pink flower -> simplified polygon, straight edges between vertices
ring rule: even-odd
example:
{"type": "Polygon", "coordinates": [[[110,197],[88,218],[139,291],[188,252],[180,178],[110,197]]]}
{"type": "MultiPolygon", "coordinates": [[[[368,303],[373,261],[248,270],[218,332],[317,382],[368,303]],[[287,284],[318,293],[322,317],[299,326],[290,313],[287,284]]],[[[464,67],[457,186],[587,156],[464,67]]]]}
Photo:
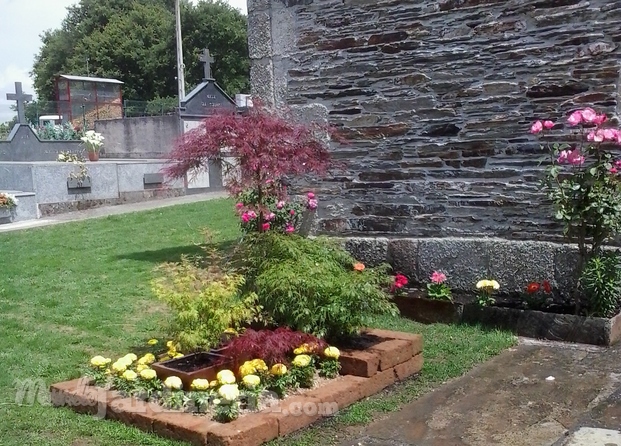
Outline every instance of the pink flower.
{"type": "Polygon", "coordinates": [[[270,221],[275,220],[273,219],[277,216],[274,213],[270,212],[270,213],[266,215],[265,219],[267,220],[265,221],[270,221]]]}
{"type": "Polygon", "coordinates": [[[276,206],[278,210],[279,208],[279,210],[283,208],[285,204],[285,202],[281,200],[280,202],[279,200],[276,206]]]}
{"type": "Polygon", "coordinates": [[[310,200],[315,198],[315,194],[313,192],[309,192],[307,195],[308,199],[310,200]]]}
{"type": "Polygon", "coordinates": [[[307,204],[308,209],[313,210],[317,209],[318,205],[318,204],[317,200],[313,199],[310,199],[308,202],[308,206],[307,204]]]}
{"type": "Polygon", "coordinates": [[[567,161],[571,164],[576,166],[577,165],[581,165],[585,162],[585,157],[581,154],[580,150],[576,148],[567,155],[567,161]]]}
{"type": "Polygon", "coordinates": [[[285,228],[285,232],[288,234],[292,233],[296,230],[295,229],[292,225],[288,224],[287,225],[285,228]]]}
{"type": "Polygon", "coordinates": [[[558,158],[557,157],[557,162],[562,164],[568,162],[568,159],[570,152],[569,150],[564,150],[560,152],[558,158]]]}
{"type": "Polygon", "coordinates": [[[270,228],[270,223],[263,223],[262,226],[262,230],[265,232],[269,230],[270,228]]]}
{"type": "Polygon", "coordinates": [[[554,122],[549,120],[545,120],[543,123],[543,127],[548,130],[553,128],[555,124],[554,123],[554,122]]]}
{"type": "Polygon", "coordinates": [[[582,114],[580,110],[574,112],[569,116],[568,121],[568,122],[571,126],[575,126],[583,122],[583,118],[582,114]]]}
{"type": "Polygon", "coordinates": [[[598,116],[596,112],[591,108],[586,108],[581,111],[581,115],[584,122],[587,123],[594,123],[598,118],[598,116]]]}
{"type": "Polygon", "coordinates": [[[258,218],[257,217],[257,216],[255,212],[253,211],[249,211],[248,214],[249,218],[252,219],[258,218]]]}
{"type": "Polygon", "coordinates": [[[618,137],[618,133],[619,133],[617,129],[607,128],[608,129],[603,129],[602,132],[604,139],[610,141],[616,141],[618,137]]]}
{"type": "Polygon", "coordinates": [[[236,207],[238,210],[243,208],[244,207],[244,203],[240,202],[239,201],[236,205],[236,207]]]}
{"type": "Polygon", "coordinates": [[[587,136],[587,140],[591,142],[602,142],[604,139],[604,132],[600,129],[595,132],[594,131],[590,132],[587,136]]]}
{"type": "Polygon", "coordinates": [[[248,213],[246,212],[244,212],[241,217],[241,218],[244,223],[248,223],[250,220],[251,219],[248,213]]]}
{"type": "Polygon", "coordinates": [[[615,163],[615,167],[620,168],[621,168],[621,160],[617,160],[615,163]]]}
{"type": "Polygon", "coordinates": [[[447,277],[444,273],[438,271],[434,271],[431,275],[430,278],[431,282],[435,284],[441,284],[446,281],[447,277]]]}
{"type": "Polygon", "coordinates": [[[600,114],[602,115],[597,115],[595,119],[593,121],[594,124],[599,125],[600,125],[607,121],[607,116],[604,114],[600,114]]]}
{"type": "Polygon", "coordinates": [[[616,167],[612,167],[609,169],[609,173],[613,174],[617,174],[618,172],[617,168],[616,167]]]}
{"type": "Polygon", "coordinates": [[[289,215],[293,215],[291,216],[295,215],[295,210],[291,209],[289,213],[291,214],[289,215]]]}
{"type": "Polygon", "coordinates": [[[530,129],[530,133],[535,134],[536,134],[540,133],[543,129],[543,122],[538,120],[532,125],[530,129]]]}

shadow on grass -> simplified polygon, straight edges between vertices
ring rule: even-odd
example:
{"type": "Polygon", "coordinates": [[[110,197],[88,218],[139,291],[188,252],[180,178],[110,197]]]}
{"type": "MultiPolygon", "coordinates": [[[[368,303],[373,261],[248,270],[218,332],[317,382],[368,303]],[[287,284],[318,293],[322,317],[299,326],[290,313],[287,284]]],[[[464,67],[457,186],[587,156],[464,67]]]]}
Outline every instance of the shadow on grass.
{"type": "MultiPolygon", "coordinates": [[[[204,249],[205,245],[192,244],[192,245],[172,247],[155,250],[150,250],[124,254],[116,256],[117,259],[133,260],[153,263],[157,264],[169,262],[179,262],[184,255],[190,257],[201,256],[205,254],[204,249]]],[[[226,255],[232,251],[237,242],[236,240],[227,240],[222,242],[213,244],[221,253],[226,255]]]]}

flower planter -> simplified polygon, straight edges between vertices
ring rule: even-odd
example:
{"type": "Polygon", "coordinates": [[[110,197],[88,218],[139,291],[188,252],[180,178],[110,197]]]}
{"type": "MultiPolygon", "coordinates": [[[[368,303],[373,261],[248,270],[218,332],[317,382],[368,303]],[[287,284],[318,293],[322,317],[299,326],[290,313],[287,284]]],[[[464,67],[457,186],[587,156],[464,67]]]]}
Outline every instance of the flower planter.
{"type": "Polygon", "coordinates": [[[91,188],[92,184],[91,183],[91,179],[90,177],[86,177],[81,179],[75,178],[68,178],[67,181],[67,188],[70,189],[82,189],[91,188]]]}
{"type": "Polygon", "coordinates": [[[15,213],[13,208],[0,207],[0,224],[5,224],[10,223],[13,221],[15,213]]]}
{"type": "Polygon", "coordinates": [[[434,323],[458,323],[462,320],[463,304],[442,300],[437,300],[420,297],[406,296],[404,297],[396,297],[394,301],[403,316],[416,321],[427,324],[434,323]]]}
{"type": "Polygon", "coordinates": [[[199,379],[215,380],[218,370],[230,368],[231,364],[226,357],[220,354],[209,352],[200,352],[186,355],[180,358],[177,358],[166,361],[152,364],[152,368],[157,372],[158,377],[163,380],[171,376],[177,376],[182,380],[185,390],[189,390],[191,384],[194,379],[199,379]]]}
{"type": "Polygon", "coordinates": [[[621,339],[621,313],[612,318],[589,317],[569,314],[550,313],[541,311],[517,309],[492,306],[488,307],[481,307],[475,304],[464,305],[462,321],[466,323],[480,324],[490,327],[509,330],[521,336],[539,339],[609,346],[615,343],[621,339]]]}
{"type": "Polygon", "coordinates": [[[98,161],[99,159],[99,152],[89,151],[88,152],[88,157],[89,161],[94,162],[98,161]]]}
{"type": "Polygon", "coordinates": [[[77,412],[94,414],[101,418],[115,420],[158,435],[203,446],[213,445],[258,446],[274,439],[291,433],[332,415],[355,402],[377,393],[397,382],[419,373],[423,366],[423,341],[421,335],[380,330],[369,330],[366,337],[368,348],[342,351],[341,362],[343,366],[342,375],[302,394],[292,395],[273,404],[259,412],[248,413],[229,423],[220,423],[199,415],[164,408],[160,405],[146,402],[135,398],[127,398],[117,392],[94,386],[83,378],[51,385],[51,403],[57,407],[65,406],[77,412]],[[344,369],[348,362],[351,374],[344,369]]]}

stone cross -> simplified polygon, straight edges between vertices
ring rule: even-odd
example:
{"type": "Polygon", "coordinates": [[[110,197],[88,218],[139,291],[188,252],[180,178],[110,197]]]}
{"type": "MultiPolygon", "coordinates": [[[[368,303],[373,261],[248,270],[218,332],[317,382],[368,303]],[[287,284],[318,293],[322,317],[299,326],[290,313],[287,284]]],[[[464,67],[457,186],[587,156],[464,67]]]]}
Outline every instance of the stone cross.
{"type": "Polygon", "coordinates": [[[22,88],[22,82],[15,82],[15,93],[6,93],[7,100],[17,102],[17,106],[18,124],[27,124],[24,108],[24,104],[27,102],[32,101],[32,95],[27,95],[23,93],[22,88]]]}
{"type": "Polygon", "coordinates": [[[205,49],[199,58],[200,62],[202,62],[204,66],[204,79],[212,79],[211,70],[211,65],[214,61],[213,57],[210,56],[210,54],[209,49],[205,49]]]}

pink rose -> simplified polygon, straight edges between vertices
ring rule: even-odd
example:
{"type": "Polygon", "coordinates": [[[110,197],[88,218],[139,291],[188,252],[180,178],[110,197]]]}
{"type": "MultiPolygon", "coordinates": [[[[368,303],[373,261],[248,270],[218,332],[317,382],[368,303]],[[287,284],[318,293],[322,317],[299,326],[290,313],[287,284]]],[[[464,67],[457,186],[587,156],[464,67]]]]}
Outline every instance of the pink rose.
{"type": "Polygon", "coordinates": [[[295,229],[292,225],[288,224],[285,228],[285,232],[288,234],[292,233],[296,230],[295,229]]]}
{"type": "Polygon", "coordinates": [[[564,150],[560,152],[558,157],[557,160],[558,163],[564,163],[568,162],[568,158],[570,153],[570,151],[566,150],[564,150]]]}
{"type": "Polygon", "coordinates": [[[244,203],[240,202],[239,201],[236,205],[236,207],[238,210],[243,208],[244,207],[244,203]]]}
{"type": "Polygon", "coordinates": [[[251,219],[248,213],[246,212],[244,212],[241,217],[241,218],[244,223],[248,223],[250,220],[251,219]]]}
{"type": "Polygon", "coordinates": [[[613,174],[617,174],[618,172],[617,168],[616,167],[612,167],[609,169],[609,173],[613,174]]]}
{"type": "Polygon", "coordinates": [[[313,192],[309,192],[307,195],[308,199],[310,200],[315,198],[315,194],[313,192]]]}
{"type": "Polygon", "coordinates": [[[265,232],[269,230],[270,228],[270,223],[263,223],[262,226],[262,230],[265,232]]]}
{"type": "Polygon", "coordinates": [[[250,211],[249,210],[248,215],[250,219],[255,219],[257,216],[255,212],[254,211],[250,211]]]}
{"type": "Polygon", "coordinates": [[[581,111],[581,115],[584,122],[587,123],[594,123],[598,117],[597,113],[591,108],[586,108],[581,111]]]}
{"type": "Polygon", "coordinates": [[[266,215],[265,219],[267,220],[265,221],[271,221],[277,216],[274,213],[270,212],[270,213],[266,215]]]}
{"type": "Polygon", "coordinates": [[[576,148],[568,154],[567,159],[567,161],[571,164],[577,166],[577,165],[581,165],[585,162],[585,157],[581,154],[580,150],[576,148]]]}
{"type": "Polygon", "coordinates": [[[588,136],[587,135],[587,140],[595,142],[602,142],[604,139],[604,134],[602,130],[601,129],[595,132],[590,132],[588,136]]]}
{"type": "Polygon", "coordinates": [[[549,120],[545,120],[543,123],[543,126],[544,128],[549,130],[553,128],[555,124],[554,123],[554,122],[549,120]]]}
{"type": "Polygon", "coordinates": [[[602,115],[597,115],[595,119],[593,121],[594,124],[599,125],[600,125],[607,121],[607,116],[604,114],[600,114],[602,115]]]}
{"type": "Polygon", "coordinates": [[[570,115],[568,119],[568,122],[571,126],[575,126],[583,122],[583,117],[581,111],[575,111],[570,115]]]}
{"type": "Polygon", "coordinates": [[[543,129],[543,124],[542,122],[538,120],[532,125],[530,129],[530,133],[535,134],[536,134],[540,133],[543,129]]]}
{"type": "Polygon", "coordinates": [[[603,129],[602,132],[604,139],[610,141],[616,141],[618,136],[618,130],[616,129],[606,128],[608,129],[603,129]]]}
{"type": "Polygon", "coordinates": [[[293,215],[291,216],[295,215],[295,210],[291,209],[289,213],[291,214],[289,215],[293,215]]]}
{"type": "Polygon", "coordinates": [[[317,200],[313,199],[312,199],[308,201],[308,206],[307,204],[308,209],[313,210],[317,209],[318,205],[318,204],[317,200]]]}
{"type": "Polygon", "coordinates": [[[615,163],[615,167],[620,168],[621,168],[621,160],[617,160],[615,163]]]}
{"type": "Polygon", "coordinates": [[[279,208],[279,210],[283,208],[285,204],[285,202],[281,200],[280,202],[279,200],[276,206],[278,210],[279,208]]]}

